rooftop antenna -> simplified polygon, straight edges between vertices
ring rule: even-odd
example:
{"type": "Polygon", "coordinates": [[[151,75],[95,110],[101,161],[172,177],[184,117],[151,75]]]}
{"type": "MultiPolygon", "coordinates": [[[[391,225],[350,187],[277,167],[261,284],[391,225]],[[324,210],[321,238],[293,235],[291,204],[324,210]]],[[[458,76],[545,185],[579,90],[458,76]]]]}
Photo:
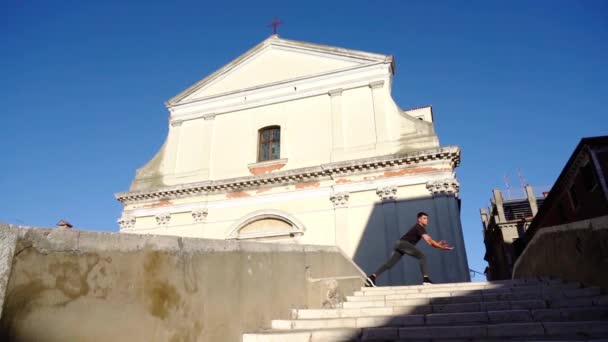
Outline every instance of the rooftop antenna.
{"type": "Polygon", "coordinates": [[[524,188],[526,185],[526,180],[523,174],[523,173],[519,167],[518,172],[518,174],[521,187],[524,188]]]}

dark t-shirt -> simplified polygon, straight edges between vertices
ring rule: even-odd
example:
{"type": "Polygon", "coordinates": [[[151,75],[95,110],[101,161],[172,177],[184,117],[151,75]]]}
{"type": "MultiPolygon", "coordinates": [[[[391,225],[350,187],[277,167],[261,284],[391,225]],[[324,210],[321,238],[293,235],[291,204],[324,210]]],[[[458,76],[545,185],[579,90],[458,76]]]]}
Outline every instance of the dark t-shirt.
{"type": "Polygon", "coordinates": [[[427,234],[426,229],[417,223],[406,233],[399,239],[402,240],[407,241],[414,245],[418,243],[420,240],[423,234],[427,234]]]}

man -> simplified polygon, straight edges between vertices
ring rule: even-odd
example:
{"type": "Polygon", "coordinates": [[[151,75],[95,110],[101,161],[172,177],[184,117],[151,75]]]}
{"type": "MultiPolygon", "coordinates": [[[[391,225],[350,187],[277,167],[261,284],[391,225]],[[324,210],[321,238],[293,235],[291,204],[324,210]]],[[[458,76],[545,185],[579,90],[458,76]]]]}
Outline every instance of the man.
{"type": "Polygon", "coordinates": [[[428,224],[428,214],[420,211],[417,215],[417,223],[405,234],[396,243],[391,258],[376,271],[367,277],[366,282],[366,287],[375,287],[375,281],[382,273],[391,268],[397,263],[404,254],[412,256],[419,260],[421,272],[423,276],[423,284],[431,284],[434,282],[430,281],[426,257],[415,245],[422,239],[432,247],[444,250],[451,250],[455,248],[447,245],[446,241],[436,241],[426,232],[425,228],[428,224]]]}

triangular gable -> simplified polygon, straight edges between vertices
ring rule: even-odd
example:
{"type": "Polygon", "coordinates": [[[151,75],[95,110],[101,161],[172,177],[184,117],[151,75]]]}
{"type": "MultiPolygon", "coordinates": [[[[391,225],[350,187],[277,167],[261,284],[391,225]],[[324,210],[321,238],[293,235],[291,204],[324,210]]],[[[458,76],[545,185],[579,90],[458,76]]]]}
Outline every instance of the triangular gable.
{"type": "Polygon", "coordinates": [[[188,102],[198,99],[255,87],[262,86],[293,79],[318,75],[334,71],[345,70],[363,65],[388,62],[392,63],[392,57],[383,55],[282,39],[274,35],[209,76],[190,87],[167,102],[168,107],[183,102],[188,102]]]}

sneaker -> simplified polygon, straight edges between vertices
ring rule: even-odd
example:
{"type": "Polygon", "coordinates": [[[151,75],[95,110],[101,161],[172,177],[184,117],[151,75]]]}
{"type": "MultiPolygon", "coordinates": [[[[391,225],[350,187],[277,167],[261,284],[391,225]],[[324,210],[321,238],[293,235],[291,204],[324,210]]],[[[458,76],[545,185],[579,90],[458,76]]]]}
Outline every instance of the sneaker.
{"type": "Polygon", "coordinates": [[[429,277],[424,277],[423,280],[423,285],[429,285],[434,284],[429,277]]]}
{"type": "Polygon", "coordinates": [[[368,287],[376,287],[375,280],[376,280],[376,276],[372,274],[373,275],[368,276],[365,280],[365,286],[368,287]]]}

